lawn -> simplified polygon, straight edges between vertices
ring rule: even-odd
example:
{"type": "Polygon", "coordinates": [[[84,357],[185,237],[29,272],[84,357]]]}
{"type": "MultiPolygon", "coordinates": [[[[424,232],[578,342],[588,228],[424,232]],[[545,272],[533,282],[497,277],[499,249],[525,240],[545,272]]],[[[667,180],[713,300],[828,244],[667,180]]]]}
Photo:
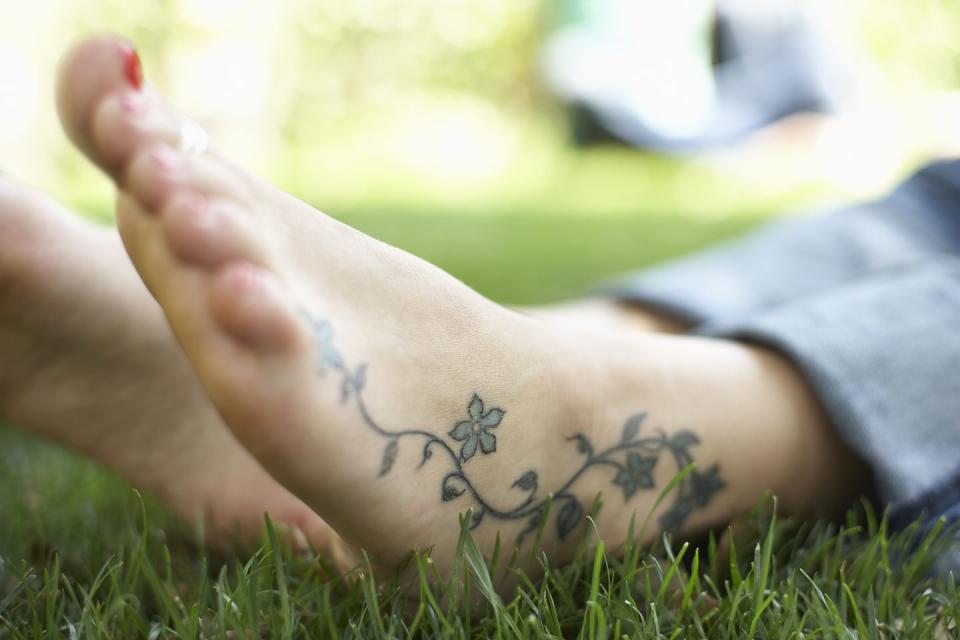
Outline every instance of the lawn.
{"type": "MultiPolygon", "coordinates": [[[[579,558],[567,568],[548,567],[545,580],[525,583],[513,599],[501,601],[489,593],[486,567],[466,540],[463,549],[465,589],[422,588],[419,598],[405,601],[393,587],[376,587],[370,574],[354,580],[324,580],[321,559],[298,557],[268,539],[253,555],[231,558],[211,557],[194,543],[194,534],[160,506],[91,463],[0,426],[0,638],[149,638],[364,637],[645,638],[956,637],[960,600],[954,578],[930,577],[928,569],[947,546],[941,534],[913,529],[894,536],[870,507],[855,508],[844,523],[786,523],[772,517],[772,498],[743,520],[732,546],[721,552],[712,538],[695,544],[677,540],[652,550],[630,547],[616,556],[585,545],[579,558]]],[[[757,222],[756,214],[713,218],[649,212],[635,216],[552,216],[544,212],[495,211],[482,216],[354,210],[344,220],[436,263],[494,299],[513,304],[549,302],[577,293],[598,277],[662,260],[737,233],[757,222]]]]}

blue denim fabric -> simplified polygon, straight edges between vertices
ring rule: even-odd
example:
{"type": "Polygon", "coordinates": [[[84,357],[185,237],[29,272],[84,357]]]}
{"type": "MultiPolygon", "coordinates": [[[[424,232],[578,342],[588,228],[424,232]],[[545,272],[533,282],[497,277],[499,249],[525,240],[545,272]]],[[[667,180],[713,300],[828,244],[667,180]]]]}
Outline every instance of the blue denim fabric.
{"type": "Polygon", "coordinates": [[[872,468],[878,497],[890,508],[893,524],[904,524],[916,516],[960,518],[960,160],[928,165],[881,201],[820,214],[782,220],[712,250],[613,281],[600,289],[602,293],[674,313],[696,325],[695,333],[754,342],[775,348],[793,360],[821,401],[838,433],[872,468]]]}

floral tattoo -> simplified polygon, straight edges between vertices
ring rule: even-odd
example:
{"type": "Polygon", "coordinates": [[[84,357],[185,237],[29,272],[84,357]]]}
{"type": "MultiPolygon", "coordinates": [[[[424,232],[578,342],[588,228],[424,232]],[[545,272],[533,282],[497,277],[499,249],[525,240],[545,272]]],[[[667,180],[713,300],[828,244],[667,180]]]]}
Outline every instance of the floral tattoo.
{"type": "MultiPolygon", "coordinates": [[[[656,489],[654,472],[664,455],[672,459],[676,473],[694,464],[690,449],[701,442],[691,431],[681,430],[669,436],[661,430],[641,437],[640,433],[647,417],[645,413],[634,414],[625,422],[619,443],[598,451],[584,434],[576,434],[566,440],[574,443],[583,460],[560,486],[548,492],[540,492],[538,472],[526,470],[511,485],[518,495],[513,508],[496,507],[474,484],[466,467],[476,455],[491,455],[497,451],[496,431],[505,419],[506,411],[498,407],[488,407],[480,396],[474,393],[465,408],[465,415],[445,433],[453,443],[434,432],[416,429],[392,430],[383,427],[369,412],[364,400],[367,366],[363,363],[351,369],[333,343],[334,333],[330,322],[304,314],[312,329],[316,353],[316,370],[321,377],[332,372],[340,377],[341,403],[352,401],[364,424],[385,440],[379,473],[382,478],[391,472],[396,460],[400,439],[419,439],[422,443],[420,468],[439,450],[446,457],[450,469],[440,483],[440,500],[451,502],[467,496],[473,511],[470,529],[477,527],[488,517],[504,521],[526,521],[517,538],[518,544],[540,527],[552,504],[556,506],[555,526],[559,539],[565,539],[584,521],[585,511],[580,499],[572,492],[574,485],[587,470],[596,467],[608,467],[613,471],[612,484],[622,492],[625,503],[638,492],[656,489]]],[[[665,531],[679,531],[693,512],[708,505],[714,496],[726,486],[716,464],[701,472],[695,466],[679,481],[671,504],[657,521],[665,531]]]]}
{"type": "Polygon", "coordinates": [[[463,442],[460,452],[460,462],[465,462],[475,455],[479,441],[480,448],[483,454],[489,454],[496,451],[496,436],[488,431],[498,426],[502,420],[505,412],[497,407],[484,412],[484,402],[475,393],[468,407],[468,419],[457,423],[448,435],[455,440],[463,442]]]}

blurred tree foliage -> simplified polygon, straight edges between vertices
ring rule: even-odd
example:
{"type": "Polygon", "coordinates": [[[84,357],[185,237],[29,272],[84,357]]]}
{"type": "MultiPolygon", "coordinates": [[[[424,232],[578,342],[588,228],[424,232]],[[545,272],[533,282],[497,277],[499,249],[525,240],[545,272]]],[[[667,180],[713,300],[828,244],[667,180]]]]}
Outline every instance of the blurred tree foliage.
{"type": "Polygon", "coordinates": [[[852,0],[847,8],[854,21],[853,33],[857,35],[885,78],[899,91],[908,92],[924,89],[955,89],[960,87],[960,3],[955,0],[852,0]]]}
{"type": "Polygon", "coordinates": [[[161,64],[169,51],[216,34],[229,33],[235,25],[256,21],[265,8],[271,15],[271,27],[281,33],[271,54],[276,72],[274,91],[282,96],[290,112],[285,125],[295,131],[308,130],[316,115],[328,116],[360,106],[382,103],[426,91],[463,91],[487,96],[503,108],[532,109],[536,90],[536,57],[543,6],[539,0],[294,0],[282,2],[209,2],[204,9],[197,9],[204,1],[158,0],[134,3],[123,0],[80,0],[70,5],[70,15],[59,16],[62,27],[68,34],[102,29],[104,24],[131,37],[149,58],[161,64]]]}
{"type": "MultiPolygon", "coordinates": [[[[376,156],[397,155],[398,144],[377,151],[378,134],[356,135],[371,130],[363,115],[417,111],[423,105],[441,105],[435,110],[423,110],[425,121],[452,104],[459,109],[465,100],[493,115],[490,130],[509,142],[488,148],[488,157],[505,150],[517,156],[497,170],[513,182],[538,183],[539,190],[563,194],[561,187],[580,160],[566,157],[564,125],[538,81],[537,60],[539,43],[548,25],[551,5],[562,0],[168,0],[49,0],[58,7],[50,16],[62,43],[88,32],[108,30],[124,33],[136,41],[146,59],[149,78],[168,94],[173,89],[174,59],[225,37],[257,46],[265,65],[264,110],[241,126],[264,131],[270,137],[261,154],[270,177],[301,194],[330,202],[329,193],[308,193],[313,178],[343,160],[345,145],[366,150],[329,183],[359,177],[350,189],[376,190],[378,181],[388,181],[380,191],[389,194],[408,179],[387,161],[378,165],[376,156]],[[340,145],[326,161],[315,150],[329,149],[334,141],[340,145]]],[[[960,3],[956,0],[806,0],[820,5],[830,22],[834,11],[852,50],[860,53],[875,76],[895,94],[960,87],[960,3]]],[[[92,182],[74,153],[64,150],[57,155],[60,176],[75,185],[92,182]]],[[[490,179],[469,193],[517,191],[516,184],[506,186],[490,179]]],[[[664,160],[640,157],[633,175],[662,175],[649,167],[664,160]]],[[[402,144],[415,147],[418,140],[443,137],[447,131],[409,134],[402,144]]],[[[670,206],[670,191],[633,193],[635,202],[664,196],[670,206]]],[[[107,195],[106,189],[101,188],[87,198],[92,203],[107,195]]],[[[479,139],[496,137],[476,126],[479,139]]],[[[459,120],[460,128],[474,127],[468,118],[459,120]]],[[[200,99],[180,105],[193,111],[200,99]]],[[[467,176],[474,169],[467,163],[460,172],[467,176]]],[[[424,174],[423,183],[443,181],[424,174]]]]}
{"type": "MultiPolygon", "coordinates": [[[[169,50],[206,37],[210,31],[228,32],[233,25],[255,19],[265,4],[282,36],[277,40],[272,62],[276,65],[275,89],[285,104],[285,128],[292,137],[310,131],[312,123],[348,109],[432,91],[458,91],[481,95],[505,110],[541,109],[536,72],[537,47],[551,2],[547,0],[290,0],[283,2],[156,0],[132,3],[124,0],[78,0],[56,17],[66,35],[103,28],[104,24],[133,38],[148,56],[160,64],[169,50]],[[207,24],[198,24],[195,15],[203,13],[207,24]]],[[[851,34],[864,46],[887,79],[904,90],[960,86],[960,4],[954,0],[852,0],[844,10],[853,27],[851,34]]]]}

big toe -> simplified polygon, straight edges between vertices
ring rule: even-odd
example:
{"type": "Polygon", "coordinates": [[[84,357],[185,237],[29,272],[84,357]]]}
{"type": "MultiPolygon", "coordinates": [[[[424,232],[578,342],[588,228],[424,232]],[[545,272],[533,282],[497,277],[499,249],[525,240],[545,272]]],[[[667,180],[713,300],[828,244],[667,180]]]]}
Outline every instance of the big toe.
{"type": "Polygon", "coordinates": [[[176,144],[186,119],[168,106],[144,84],[140,59],[134,47],[127,41],[114,36],[106,35],[84,40],[73,46],[61,61],[57,82],[57,108],[65,131],[76,146],[116,181],[121,183],[123,170],[137,149],[147,144],[176,144]]]}

